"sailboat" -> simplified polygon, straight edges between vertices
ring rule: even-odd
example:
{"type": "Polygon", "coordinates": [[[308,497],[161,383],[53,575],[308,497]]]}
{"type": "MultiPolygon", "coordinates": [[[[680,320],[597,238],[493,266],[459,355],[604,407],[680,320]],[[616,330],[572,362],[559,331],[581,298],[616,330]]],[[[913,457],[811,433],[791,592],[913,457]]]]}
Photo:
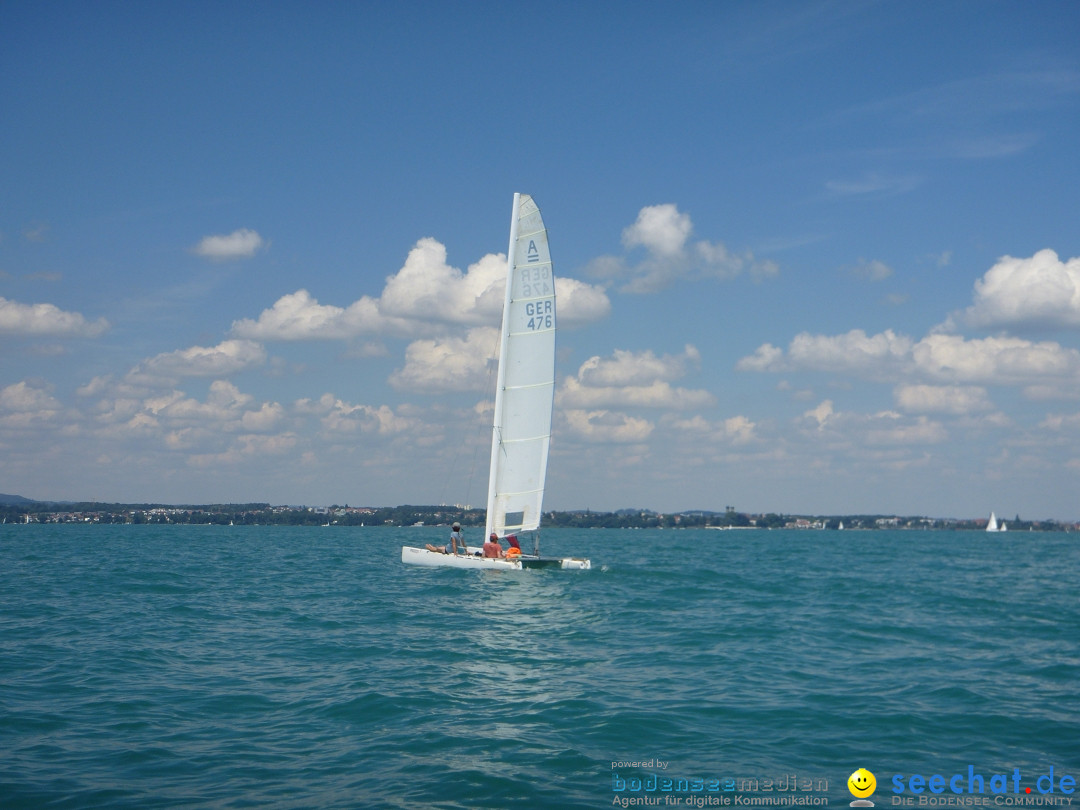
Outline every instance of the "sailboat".
{"type": "Polygon", "coordinates": [[[485,538],[495,532],[501,539],[522,532],[533,532],[534,552],[505,558],[483,557],[477,547],[467,547],[464,554],[446,554],[405,545],[400,557],[405,564],[426,566],[515,570],[539,567],[556,567],[566,569],[591,569],[589,559],[539,556],[539,531],[550,441],[555,372],[555,284],[546,230],[538,207],[528,194],[514,194],[508,253],[506,291],[503,309],[489,473],[485,538]]]}
{"type": "Polygon", "coordinates": [[[1000,530],[997,521],[995,513],[992,511],[988,522],[986,528],[986,532],[997,532],[1000,530]]]}

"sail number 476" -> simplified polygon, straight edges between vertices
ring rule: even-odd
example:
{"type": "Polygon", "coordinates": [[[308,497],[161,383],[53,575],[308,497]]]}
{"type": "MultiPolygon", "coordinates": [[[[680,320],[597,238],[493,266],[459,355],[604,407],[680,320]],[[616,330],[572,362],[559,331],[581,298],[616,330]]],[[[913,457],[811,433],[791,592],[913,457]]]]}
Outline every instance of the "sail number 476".
{"type": "Polygon", "coordinates": [[[549,300],[526,303],[525,308],[526,315],[529,319],[526,327],[531,330],[549,329],[553,327],[554,310],[553,305],[553,301],[549,300]]]}

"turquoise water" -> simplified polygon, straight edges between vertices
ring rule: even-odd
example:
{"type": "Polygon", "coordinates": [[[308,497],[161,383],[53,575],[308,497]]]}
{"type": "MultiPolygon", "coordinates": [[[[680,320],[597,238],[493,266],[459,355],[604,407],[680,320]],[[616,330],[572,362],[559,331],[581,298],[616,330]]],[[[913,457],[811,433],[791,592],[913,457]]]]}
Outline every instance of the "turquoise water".
{"type": "Polygon", "coordinates": [[[1021,774],[1021,795],[1048,771],[1080,778],[1080,536],[1060,534],[901,532],[548,531],[545,552],[588,554],[593,571],[473,572],[403,567],[399,547],[443,539],[443,529],[5,525],[0,534],[0,808],[280,807],[347,808],[609,807],[622,799],[655,800],[663,806],[702,806],[706,799],[779,796],[786,776],[813,783],[804,795],[846,808],[848,774],[863,766],[877,775],[876,806],[893,806],[892,776],[980,773],[992,808],[991,776],[1021,774]]]}

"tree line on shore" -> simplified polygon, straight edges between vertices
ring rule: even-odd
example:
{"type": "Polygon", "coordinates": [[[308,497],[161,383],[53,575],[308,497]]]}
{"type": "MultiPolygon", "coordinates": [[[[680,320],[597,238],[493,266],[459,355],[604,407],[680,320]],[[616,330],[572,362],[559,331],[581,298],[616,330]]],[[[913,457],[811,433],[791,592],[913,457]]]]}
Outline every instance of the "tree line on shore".
{"type": "MultiPolygon", "coordinates": [[[[447,526],[456,521],[470,527],[484,526],[485,510],[446,506],[405,505],[393,507],[355,507],[335,505],[329,507],[275,506],[265,503],[190,505],[78,503],[60,504],[24,500],[0,505],[0,517],[4,523],[83,523],[269,525],[405,526],[428,525],[447,526]]],[[[545,528],[613,528],[634,529],[657,528],[776,529],[780,528],[869,530],[892,529],[985,529],[986,519],[964,519],[870,515],[817,516],[774,513],[748,514],[729,508],[723,512],[693,511],[666,513],[635,509],[606,512],[587,510],[545,512],[543,523],[545,528]]],[[[1017,516],[1008,523],[1010,531],[1074,531],[1079,525],[1053,520],[1026,521],[1017,516]]]]}

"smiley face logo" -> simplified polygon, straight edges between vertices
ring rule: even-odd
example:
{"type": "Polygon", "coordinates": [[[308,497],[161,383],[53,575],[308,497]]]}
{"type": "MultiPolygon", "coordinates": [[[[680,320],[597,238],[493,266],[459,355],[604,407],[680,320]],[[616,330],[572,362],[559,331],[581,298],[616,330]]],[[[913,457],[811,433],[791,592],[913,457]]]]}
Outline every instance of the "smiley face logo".
{"type": "Polygon", "coordinates": [[[847,782],[849,790],[854,797],[861,798],[865,798],[873,794],[876,788],[876,778],[871,772],[864,768],[860,768],[852,773],[847,782]]]}

